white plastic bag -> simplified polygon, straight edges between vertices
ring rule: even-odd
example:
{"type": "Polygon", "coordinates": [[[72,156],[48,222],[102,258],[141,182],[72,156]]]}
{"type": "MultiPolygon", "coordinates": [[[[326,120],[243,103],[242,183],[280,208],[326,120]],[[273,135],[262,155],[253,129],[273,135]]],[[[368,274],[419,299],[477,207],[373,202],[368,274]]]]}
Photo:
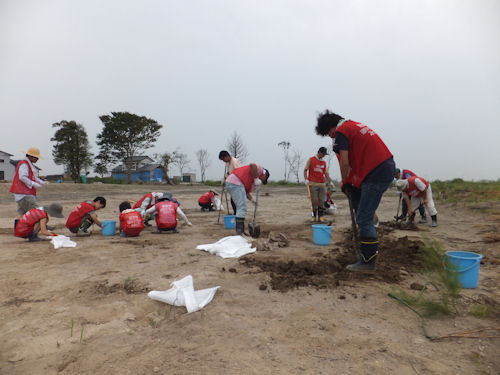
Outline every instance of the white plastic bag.
{"type": "Polygon", "coordinates": [[[225,237],[213,244],[208,244],[198,245],[195,249],[207,251],[211,254],[214,254],[222,257],[223,258],[237,258],[247,254],[255,252],[257,248],[252,248],[250,243],[243,237],[239,235],[225,237]]]}
{"type": "Polygon", "coordinates": [[[216,197],[213,198],[213,203],[215,210],[220,211],[220,210],[224,210],[224,208],[221,202],[220,198],[216,197]]]}
{"type": "Polygon", "coordinates": [[[76,247],[77,243],[73,241],[71,241],[70,237],[69,237],[62,235],[58,235],[56,236],[52,236],[50,241],[54,246],[55,250],[61,247],[76,247]]]}
{"type": "Polygon", "coordinates": [[[192,276],[189,275],[180,280],[172,282],[172,288],[165,291],[151,291],[147,294],[149,298],[176,306],[186,306],[187,312],[189,313],[197,311],[201,309],[209,303],[210,303],[219,287],[220,286],[194,291],[193,280],[192,276]]]}

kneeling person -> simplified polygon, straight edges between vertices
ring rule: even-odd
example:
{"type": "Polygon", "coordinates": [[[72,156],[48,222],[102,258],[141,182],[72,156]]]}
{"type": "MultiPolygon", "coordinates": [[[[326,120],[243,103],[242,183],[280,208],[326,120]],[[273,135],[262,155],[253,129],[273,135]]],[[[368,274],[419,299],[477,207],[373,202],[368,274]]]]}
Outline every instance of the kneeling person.
{"type": "Polygon", "coordinates": [[[119,216],[120,227],[120,231],[124,237],[134,237],[139,235],[144,228],[144,224],[143,219],[140,213],[136,209],[132,209],[130,202],[124,200],[119,206],[120,215],[119,216]]]}
{"type": "Polygon", "coordinates": [[[54,203],[47,207],[40,207],[34,208],[24,214],[16,225],[15,234],[16,237],[27,238],[32,242],[41,240],[36,234],[41,233],[47,236],[53,236],[58,235],[47,229],[47,224],[49,220],[49,216],[63,218],[61,204],[54,203]]]}
{"type": "Polygon", "coordinates": [[[201,195],[198,200],[198,203],[201,208],[202,211],[208,210],[210,211],[214,211],[215,207],[215,195],[219,195],[217,193],[212,190],[209,191],[201,195]]]}
{"type": "Polygon", "coordinates": [[[145,211],[146,215],[152,215],[156,213],[155,218],[157,226],[157,230],[153,233],[159,234],[166,231],[170,231],[178,234],[177,227],[177,210],[179,205],[176,201],[172,201],[166,194],[160,198],[158,203],[157,203],[152,207],[145,211]]]}
{"type": "Polygon", "coordinates": [[[85,201],[76,206],[71,212],[68,218],[66,223],[66,227],[73,233],[77,233],[80,231],[88,234],[88,228],[94,223],[101,227],[102,227],[101,221],[97,217],[95,211],[99,210],[106,207],[106,199],[102,197],[97,197],[92,201],[85,201]]]}

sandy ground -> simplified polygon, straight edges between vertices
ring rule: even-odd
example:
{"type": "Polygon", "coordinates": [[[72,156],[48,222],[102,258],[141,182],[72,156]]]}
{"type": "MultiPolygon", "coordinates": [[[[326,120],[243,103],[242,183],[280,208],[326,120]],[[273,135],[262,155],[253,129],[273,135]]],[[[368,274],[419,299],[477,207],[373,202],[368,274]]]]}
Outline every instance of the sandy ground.
{"type": "MultiPolygon", "coordinates": [[[[484,255],[477,289],[462,290],[462,302],[483,300],[495,305],[499,300],[498,283],[499,245],[484,238],[498,229],[481,208],[438,204],[439,228],[419,225],[417,230],[394,229],[390,225],[398,207],[395,190],[387,191],[379,210],[383,248],[379,257],[380,269],[376,276],[355,276],[342,269],[354,258],[349,243],[350,217],[346,200],[337,192],[338,213],[333,217],[332,242],[327,246],[314,245],[305,187],[264,187],[258,217],[263,233],[257,244],[261,250],[242,259],[224,259],[195,249],[196,245],[214,242],[234,232],[217,223],[217,212],[201,213],[196,200],[208,188],[201,186],[177,186],[169,189],[179,199],[194,227],[180,226],[180,234],[153,235],[149,227],[137,238],[102,236],[97,229],[90,237],[73,237],[78,247],[55,250],[49,241],[30,243],[11,235],[16,208],[8,184],[0,184],[0,315],[0,374],[403,374],[500,374],[499,338],[453,338],[433,342],[424,337],[416,314],[386,295],[398,285],[411,293],[410,285],[414,282],[425,283],[425,278],[415,270],[414,245],[423,237],[439,238],[446,250],[474,251],[484,255]],[[169,290],[171,282],[192,274],[196,289],[220,286],[212,302],[200,311],[188,315],[184,307],[174,307],[148,299],[147,290],[169,290]],[[288,246],[280,247],[281,242],[268,241],[282,232],[289,240],[288,246]],[[325,264],[327,268],[317,274],[307,271],[325,264]]],[[[66,183],[49,185],[39,193],[39,203],[58,201],[63,204],[65,216],[79,202],[102,194],[108,199],[108,206],[98,214],[101,219],[117,219],[119,203],[126,199],[137,200],[146,192],[166,189],[157,185],[79,185],[66,183]]],[[[429,334],[436,335],[499,325],[493,318],[478,318],[462,312],[453,317],[426,319],[429,334]]],[[[63,219],[51,219],[58,233],[68,235],[63,219]]]]}

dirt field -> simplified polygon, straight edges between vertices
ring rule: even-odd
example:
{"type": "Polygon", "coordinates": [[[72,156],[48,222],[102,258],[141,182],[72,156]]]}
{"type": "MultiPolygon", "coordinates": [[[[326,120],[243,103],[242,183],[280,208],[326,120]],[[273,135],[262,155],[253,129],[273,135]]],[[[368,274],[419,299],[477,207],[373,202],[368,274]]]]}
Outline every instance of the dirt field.
{"type": "MultiPolygon", "coordinates": [[[[418,244],[425,236],[439,239],[446,250],[466,250],[483,254],[478,288],[462,290],[461,307],[478,300],[493,305],[500,301],[498,289],[500,259],[497,222],[484,213],[485,204],[467,208],[437,203],[439,226],[418,225],[417,230],[405,230],[392,225],[397,206],[396,192],[391,190],[386,193],[379,209],[381,246],[377,275],[361,276],[345,271],[344,266],[354,259],[347,202],[339,193],[335,196],[339,211],[332,218],[332,243],[328,246],[314,246],[305,187],[265,187],[259,200],[261,204],[258,219],[263,233],[256,253],[239,259],[224,259],[195,249],[197,245],[211,243],[234,232],[217,223],[217,212],[200,213],[196,199],[208,188],[197,186],[177,186],[169,189],[179,199],[194,227],[179,226],[180,234],[153,235],[149,227],[137,238],[102,236],[97,229],[90,237],[72,237],[78,244],[76,248],[55,249],[48,241],[29,243],[12,235],[16,207],[8,184],[0,184],[0,315],[0,374],[417,374],[500,374],[499,338],[451,338],[432,342],[423,336],[419,316],[386,295],[398,286],[413,294],[410,284],[426,282],[419,272],[418,244]],[[212,302],[200,311],[187,315],[185,307],[173,307],[147,298],[148,290],[169,290],[171,282],[192,274],[196,289],[220,286],[212,302]]],[[[145,192],[166,190],[158,185],[79,185],[65,183],[48,185],[39,192],[39,203],[46,204],[57,201],[63,204],[65,216],[80,201],[102,195],[108,199],[108,206],[98,213],[100,218],[117,220],[119,202],[128,199],[138,200],[145,192]]],[[[498,319],[473,317],[464,310],[458,316],[426,319],[429,334],[441,335],[484,327],[499,327],[498,319]]],[[[68,235],[63,219],[51,219],[58,233],[68,235]]]]}

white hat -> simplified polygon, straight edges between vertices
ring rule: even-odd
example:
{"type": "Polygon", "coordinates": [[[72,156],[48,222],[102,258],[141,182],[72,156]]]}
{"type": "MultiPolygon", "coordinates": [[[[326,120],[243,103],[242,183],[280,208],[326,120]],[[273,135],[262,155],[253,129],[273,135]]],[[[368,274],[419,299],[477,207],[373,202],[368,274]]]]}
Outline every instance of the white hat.
{"type": "Polygon", "coordinates": [[[409,184],[408,180],[404,179],[399,179],[401,180],[397,180],[395,185],[396,185],[397,190],[400,191],[406,190],[408,188],[409,184]]]}

